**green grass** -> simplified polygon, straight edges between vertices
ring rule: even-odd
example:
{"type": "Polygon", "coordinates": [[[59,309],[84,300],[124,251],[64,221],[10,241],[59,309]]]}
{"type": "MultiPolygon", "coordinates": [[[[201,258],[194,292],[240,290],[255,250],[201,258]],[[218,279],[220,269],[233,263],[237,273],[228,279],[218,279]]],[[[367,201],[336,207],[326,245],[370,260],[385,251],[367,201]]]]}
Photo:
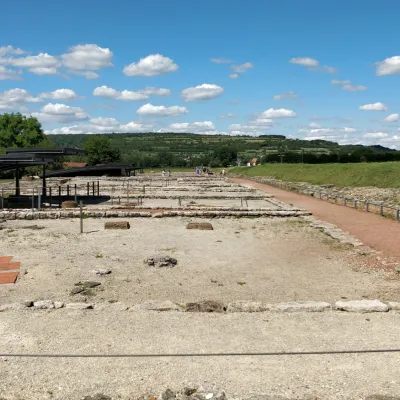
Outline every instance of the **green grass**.
{"type": "Polygon", "coordinates": [[[383,188],[400,188],[400,162],[383,162],[381,163],[336,164],[269,164],[252,167],[234,167],[229,169],[229,173],[254,177],[255,176],[272,176],[283,181],[302,182],[308,182],[312,184],[333,184],[339,187],[356,187],[371,186],[383,188]]]}

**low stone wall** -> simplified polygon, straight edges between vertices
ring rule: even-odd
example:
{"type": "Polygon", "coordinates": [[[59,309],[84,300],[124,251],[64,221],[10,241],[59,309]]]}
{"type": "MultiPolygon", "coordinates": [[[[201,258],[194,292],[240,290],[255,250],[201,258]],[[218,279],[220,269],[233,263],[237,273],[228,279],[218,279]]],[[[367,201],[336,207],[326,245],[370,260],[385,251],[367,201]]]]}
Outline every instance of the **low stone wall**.
{"type": "MultiPolygon", "coordinates": [[[[154,213],[150,212],[128,211],[120,211],[113,210],[109,211],[85,211],[83,215],[86,218],[134,218],[138,217],[145,218],[184,217],[215,218],[224,217],[296,217],[310,215],[310,212],[299,210],[241,210],[242,211],[218,210],[194,211],[182,210],[159,212],[154,213]]],[[[28,211],[6,211],[0,212],[0,220],[27,220],[50,219],[61,219],[80,218],[80,211],[66,211],[40,211],[36,212],[28,211]]]]}
{"type": "Polygon", "coordinates": [[[0,312],[8,311],[41,310],[57,310],[61,309],[78,310],[102,310],[129,311],[135,312],[148,311],[164,312],[169,311],[181,312],[228,313],[246,313],[265,312],[284,313],[307,312],[330,312],[334,311],[341,312],[368,313],[379,312],[400,311],[400,302],[384,302],[377,300],[363,300],[350,300],[348,301],[340,300],[332,304],[328,302],[318,301],[293,301],[270,304],[254,301],[237,301],[228,303],[224,303],[217,301],[207,300],[195,302],[190,302],[181,304],[166,300],[161,301],[157,300],[150,300],[143,303],[131,305],[119,302],[114,303],[104,302],[76,302],[66,303],[62,301],[52,300],[27,300],[21,303],[10,303],[0,305],[0,312]]]}

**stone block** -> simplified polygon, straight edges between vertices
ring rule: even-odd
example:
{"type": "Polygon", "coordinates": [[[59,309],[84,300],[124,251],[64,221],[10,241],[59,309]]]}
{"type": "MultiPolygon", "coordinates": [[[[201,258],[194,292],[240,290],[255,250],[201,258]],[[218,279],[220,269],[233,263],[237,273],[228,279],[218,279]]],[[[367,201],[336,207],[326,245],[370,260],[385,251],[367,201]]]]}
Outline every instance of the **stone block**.
{"type": "Polygon", "coordinates": [[[186,229],[190,229],[205,230],[213,230],[213,227],[211,223],[193,222],[187,225],[186,229]]]}
{"type": "Polygon", "coordinates": [[[383,303],[378,300],[351,300],[349,301],[339,301],[335,303],[336,309],[344,311],[353,312],[363,313],[376,312],[386,312],[389,310],[389,306],[383,303]]]}
{"type": "Polygon", "coordinates": [[[130,229],[130,225],[128,221],[107,221],[109,222],[105,222],[104,227],[106,229],[130,229]]]}

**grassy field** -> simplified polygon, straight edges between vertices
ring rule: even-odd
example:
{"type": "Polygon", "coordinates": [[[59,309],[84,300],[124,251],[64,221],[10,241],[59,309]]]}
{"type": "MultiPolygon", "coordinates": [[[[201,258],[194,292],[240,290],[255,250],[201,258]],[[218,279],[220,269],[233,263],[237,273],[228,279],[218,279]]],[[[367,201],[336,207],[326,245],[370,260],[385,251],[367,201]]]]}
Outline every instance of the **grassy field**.
{"type": "Polygon", "coordinates": [[[308,182],[314,184],[333,184],[339,187],[356,187],[371,186],[385,188],[400,188],[400,162],[384,162],[382,163],[335,164],[269,164],[252,167],[236,167],[229,169],[229,173],[246,175],[247,176],[272,176],[283,181],[302,182],[308,182]]]}

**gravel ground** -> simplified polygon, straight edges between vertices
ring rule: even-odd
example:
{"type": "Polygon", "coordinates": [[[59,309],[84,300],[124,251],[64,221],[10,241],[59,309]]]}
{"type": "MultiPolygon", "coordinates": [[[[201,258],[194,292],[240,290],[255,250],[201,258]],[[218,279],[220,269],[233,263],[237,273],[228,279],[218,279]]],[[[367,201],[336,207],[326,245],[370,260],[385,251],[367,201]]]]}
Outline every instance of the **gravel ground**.
{"type": "MultiPolygon", "coordinates": [[[[60,310],[51,312],[3,312],[0,321],[0,351],[10,353],[128,354],[137,353],[181,353],[331,350],[349,350],[393,348],[398,344],[400,320],[399,313],[379,314],[314,313],[276,314],[271,313],[251,314],[226,314],[138,313],[95,311],[85,312],[60,310]]],[[[4,358],[0,359],[0,395],[8,399],[66,399],[76,399],[99,392],[111,395],[113,399],[130,399],[144,392],[158,393],[167,387],[179,389],[187,385],[215,386],[226,390],[229,396],[248,398],[250,394],[279,395],[294,399],[361,399],[374,393],[393,395],[400,393],[400,353],[384,354],[330,355],[251,357],[157,358],[135,359],[108,358],[104,359],[82,358],[4,358]]]]}
{"type": "Polygon", "coordinates": [[[94,291],[95,297],[94,301],[115,300],[130,304],[153,299],[180,302],[208,299],[228,302],[238,300],[256,300],[274,303],[279,301],[302,300],[319,300],[334,302],[343,297],[358,299],[363,297],[397,300],[392,294],[397,292],[398,280],[388,280],[386,275],[370,271],[358,271],[353,252],[300,220],[263,218],[251,219],[216,219],[211,221],[214,227],[213,231],[186,230],[187,223],[194,220],[188,218],[146,219],[129,219],[131,230],[104,230],[104,219],[84,219],[84,235],[79,235],[79,219],[66,220],[9,221],[4,223],[0,235],[2,254],[15,256],[15,261],[20,261],[23,273],[16,285],[0,285],[0,304],[26,300],[47,299],[69,301],[78,297],[68,295],[76,283],[83,280],[96,280],[102,282],[102,286],[94,291]],[[143,260],[159,252],[167,254],[179,260],[175,268],[161,268],[149,267],[143,260]],[[97,277],[92,271],[99,268],[109,268],[113,272],[105,277],[97,277]],[[44,228],[38,230],[24,229],[35,225],[44,228]]]}

